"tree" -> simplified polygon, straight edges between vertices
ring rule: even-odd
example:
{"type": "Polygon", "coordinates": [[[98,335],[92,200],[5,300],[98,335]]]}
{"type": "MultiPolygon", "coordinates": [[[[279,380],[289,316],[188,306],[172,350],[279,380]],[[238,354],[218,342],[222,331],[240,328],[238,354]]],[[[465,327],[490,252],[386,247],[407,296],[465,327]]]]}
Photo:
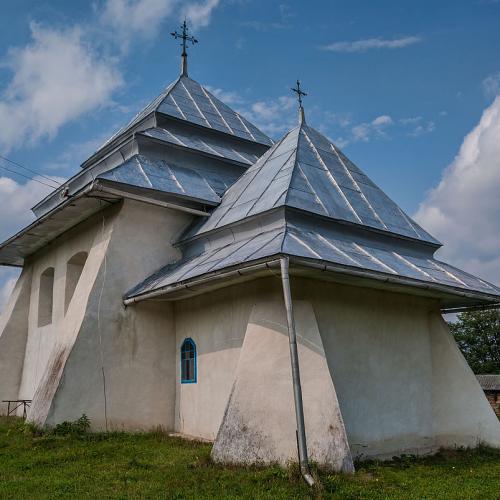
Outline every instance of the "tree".
{"type": "Polygon", "coordinates": [[[500,374],[500,310],[485,310],[481,311],[465,312],[458,314],[458,321],[454,323],[449,323],[450,328],[461,351],[475,374],[500,374]]]}

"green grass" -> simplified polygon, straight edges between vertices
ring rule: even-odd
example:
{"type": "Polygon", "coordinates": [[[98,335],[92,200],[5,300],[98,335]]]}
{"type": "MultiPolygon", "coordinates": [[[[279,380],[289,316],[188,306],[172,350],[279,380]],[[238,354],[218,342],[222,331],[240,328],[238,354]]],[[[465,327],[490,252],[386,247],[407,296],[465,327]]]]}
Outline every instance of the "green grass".
{"type": "Polygon", "coordinates": [[[210,445],[171,438],[160,432],[143,434],[85,434],[77,430],[69,435],[52,434],[34,435],[19,419],[0,417],[0,498],[150,498],[262,498],[417,499],[500,499],[500,451],[488,449],[446,451],[432,457],[417,459],[408,457],[389,463],[359,463],[354,477],[315,471],[319,486],[311,491],[301,479],[295,466],[285,470],[278,467],[252,468],[223,467],[210,463],[210,445]]]}

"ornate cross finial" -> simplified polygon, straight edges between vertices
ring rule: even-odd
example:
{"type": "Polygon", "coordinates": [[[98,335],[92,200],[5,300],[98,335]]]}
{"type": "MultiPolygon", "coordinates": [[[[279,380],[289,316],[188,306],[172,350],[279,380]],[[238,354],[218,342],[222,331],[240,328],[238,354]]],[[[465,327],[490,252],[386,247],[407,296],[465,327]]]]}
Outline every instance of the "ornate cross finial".
{"type": "Polygon", "coordinates": [[[181,57],[182,57],[181,70],[181,74],[187,76],[187,42],[191,42],[192,46],[193,45],[199,42],[194,36],[188,34],[189,30],[186,19],[181,26],[182,31],[183,32],[179,33],[175,31],[170,34],[176,39],[183,39],[181,44],[182,48],[182,52],[181,57]]]}
{"type": "Polygon", "coordinates": [[[297,97],[299,105],[299,120],[301,123],[305,121],[304,110],[302,101],[302,97],[307,95],[308,94],[303,91],[302,91],[300,86],[300,82],[298,79],[296,82],[296,87],[290,89],[297,94],[297,97]]]}

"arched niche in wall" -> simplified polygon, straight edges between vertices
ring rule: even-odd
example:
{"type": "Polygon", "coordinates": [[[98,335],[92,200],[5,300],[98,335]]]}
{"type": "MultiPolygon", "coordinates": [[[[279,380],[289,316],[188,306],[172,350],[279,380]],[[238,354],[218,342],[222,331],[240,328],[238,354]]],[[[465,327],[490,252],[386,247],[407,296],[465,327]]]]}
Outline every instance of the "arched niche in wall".
{"type": "Polygon", "coordinates": [[[40,277],[39,289],[38,312],[38,328],[52,323],[53,303],[54,279],[54,267],[49,267],[43,271],[40,277]]]}
{"type": "Polygon", "coordinates": [[[84,266],[88,256],[87,252],[79,252],[71,257],[67,262],[66,270],[65,291],[65,313],[68,308],[76,288],[78,282],[83,271],[84,266]]]}

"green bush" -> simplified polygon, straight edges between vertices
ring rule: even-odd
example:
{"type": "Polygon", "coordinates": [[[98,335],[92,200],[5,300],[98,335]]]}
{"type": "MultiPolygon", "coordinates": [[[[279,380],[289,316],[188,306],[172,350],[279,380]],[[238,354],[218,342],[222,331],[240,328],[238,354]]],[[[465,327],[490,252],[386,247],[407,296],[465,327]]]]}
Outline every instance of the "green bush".
{"type": "Polygon", "coordinates": [[[61,423],[56,425],[50,432],[51,434],[59,436],[65,436],[69,435],[78,436],[87,433],[90,428],[90,420],[84,413],[80,418],[74,421],[64,421],[61,423]]]}

